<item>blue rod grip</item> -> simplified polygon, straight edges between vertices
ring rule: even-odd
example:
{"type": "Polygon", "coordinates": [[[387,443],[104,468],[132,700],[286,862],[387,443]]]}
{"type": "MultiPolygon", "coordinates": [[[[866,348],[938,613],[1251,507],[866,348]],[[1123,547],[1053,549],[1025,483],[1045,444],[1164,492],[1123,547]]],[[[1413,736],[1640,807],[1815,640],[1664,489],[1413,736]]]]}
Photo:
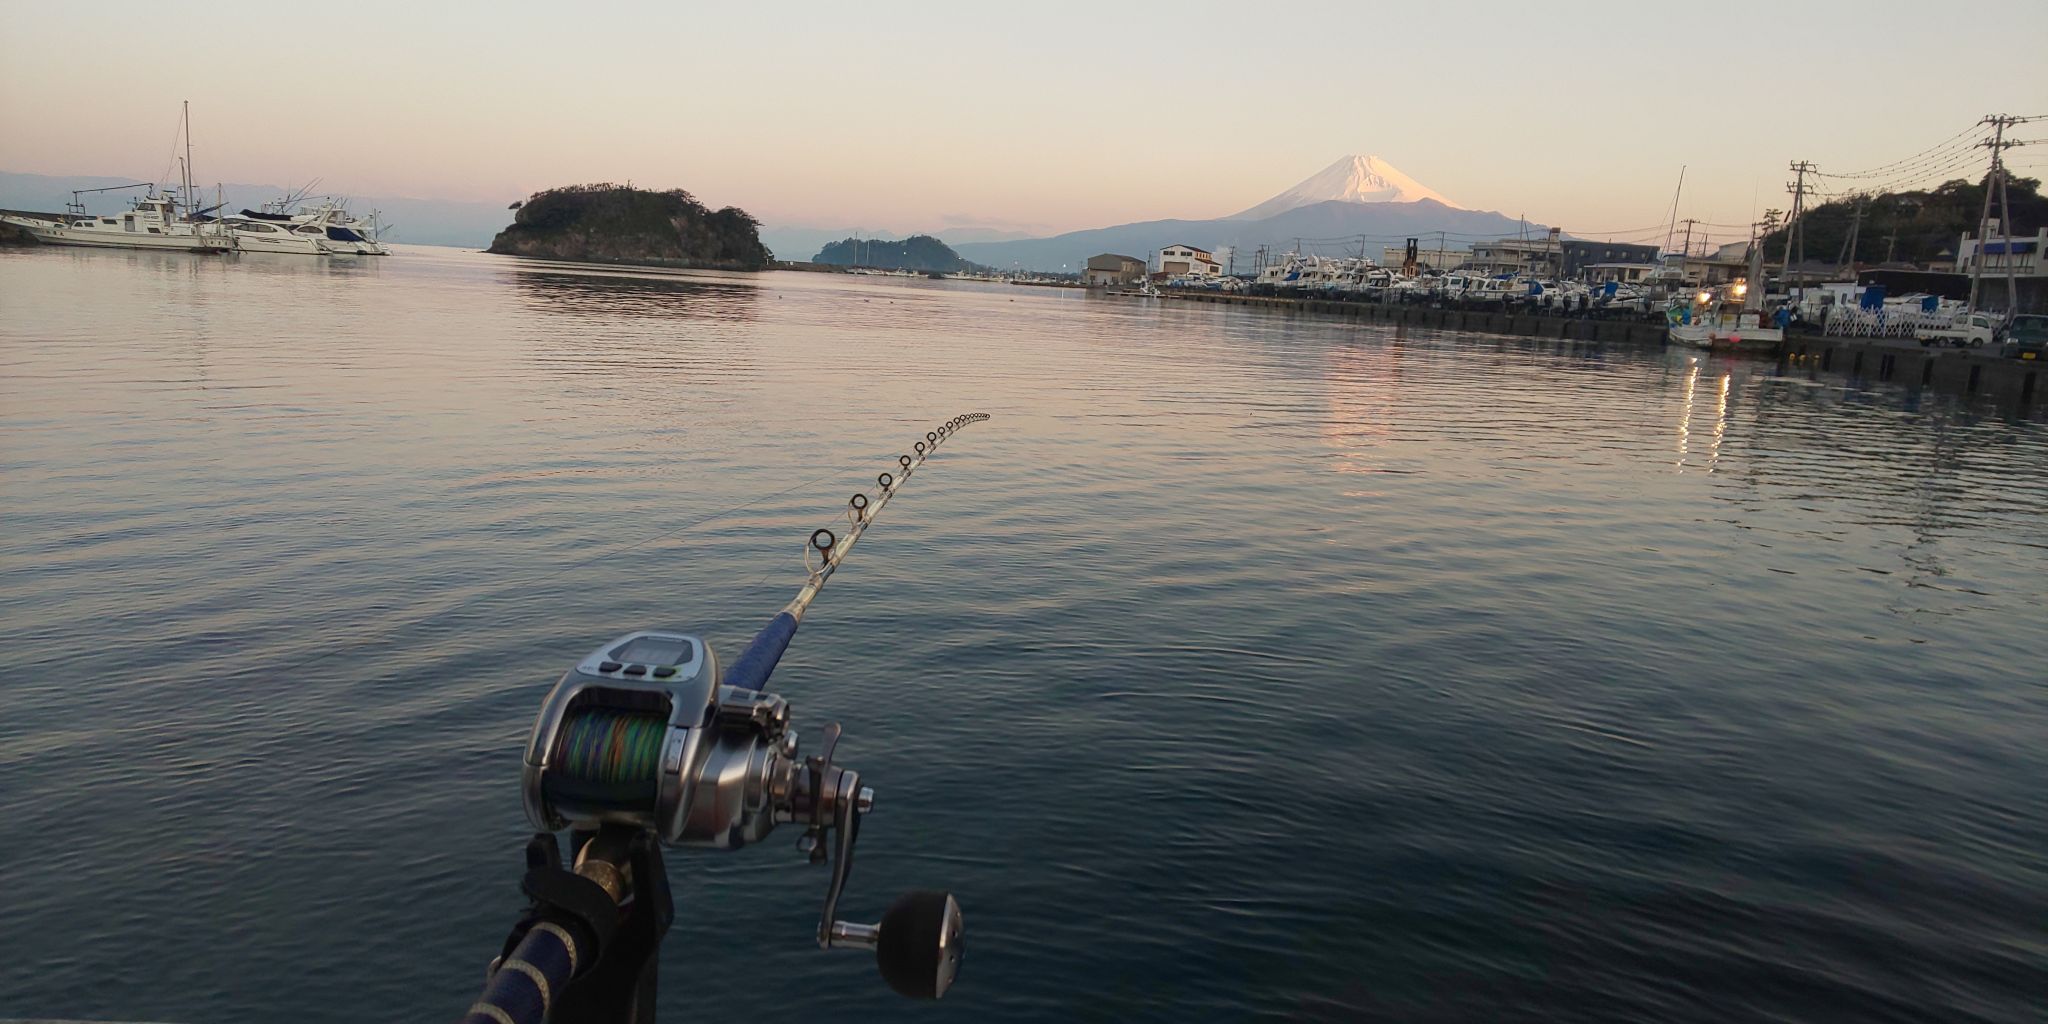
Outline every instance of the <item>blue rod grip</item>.
{"type": "Polygon", "coordinates": [[[786,611],[780,613],[763,628],[724,673],[723,684],[737,688],[756,691],[764,690],[771,675],[797,629],[798,621],[794,615],[786,611]]]}
{"type": "Polygon", "coordinates": [[[536,927],[529,932],[491,975],[482,994],[462,1019],[463,1024],[501,1024],[507,1019],[517,1024],[545,1024],[551,1003],[560,997],[570,982],[577,953],[557,929],[536,927]]]}

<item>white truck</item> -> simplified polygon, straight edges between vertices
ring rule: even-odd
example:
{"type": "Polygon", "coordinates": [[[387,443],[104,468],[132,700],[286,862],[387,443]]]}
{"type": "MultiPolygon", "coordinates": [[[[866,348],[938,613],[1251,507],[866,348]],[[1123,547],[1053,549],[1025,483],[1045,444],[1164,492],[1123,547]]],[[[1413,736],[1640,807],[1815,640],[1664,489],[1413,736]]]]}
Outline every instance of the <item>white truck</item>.
{"type": "Polygon", "coordinates": [[[1924,346],[1980,347],[1997,341],[2002,324],[2002,316],[1980,312],[1958,316],[1949,326],[1918,329],[1913,336],[1924,346]]]}

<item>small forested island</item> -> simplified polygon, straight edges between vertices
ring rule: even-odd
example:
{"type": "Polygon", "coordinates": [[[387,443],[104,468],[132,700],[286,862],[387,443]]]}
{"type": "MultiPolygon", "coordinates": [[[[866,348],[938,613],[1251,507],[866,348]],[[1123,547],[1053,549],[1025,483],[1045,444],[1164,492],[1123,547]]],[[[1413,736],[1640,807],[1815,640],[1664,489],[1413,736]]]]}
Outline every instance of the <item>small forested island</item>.
{"type": "Polygon", "coordinates": [[[899,269],[928,272],[963,272],[982,269],[962,258],[942,240],[928,235],[914,235],[898,241],[851,238],[827,244],[813,258],[812,263],[887,269],[899,269]]]}
{"type": "Polygon", "coordinates": [[[760,240],[757,221],[743,210],[730,206],[713,212],[682,189],[654,191],[607,183],[566,186],[535,193],[516,207],[515,223],[498,233],[486,252],[567,261],[753,270],[765,268],[773,257],[760,240]]]}

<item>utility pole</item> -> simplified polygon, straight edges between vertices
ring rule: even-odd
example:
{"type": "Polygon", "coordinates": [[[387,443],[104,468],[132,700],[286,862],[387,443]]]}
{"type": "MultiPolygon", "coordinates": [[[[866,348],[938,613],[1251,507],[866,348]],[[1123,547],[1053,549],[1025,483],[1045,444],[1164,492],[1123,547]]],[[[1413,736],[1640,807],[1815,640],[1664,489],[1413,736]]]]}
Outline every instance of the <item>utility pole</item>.
{"type": "Polygon", "coordinates": [[[1859,195],[1854,198],[1851,225],[1837,259],[1837,268],[1849,268],[1852,274],[1856,256],[1860,226],[1867,197],[1859,195]]]}
{"type": "Polygon", "coordinates": [[[1690,242],[1693,227],[1700,222],[1695,218],[1685,218],[1682,222],[1685,226],[1685,232],[1681,252],[1682,256],[1687,258],[1691,257],[1691,246],[1690,242]]]}
{"type": "Polygon", "coordinates": [[[1887,236],[1887,245],[1885,263],[1891,263],[1895,254],[1896,232],[1895,227],[1887,236]]]}
{"type": "Polygon", "coordinates": [[[1992,137],[1977,144],[1991,150],[1990,170],[1985,181],[1985,198],[1979,224],[1977,248],[1974,254],[1969,310],[1975,313],[1979,296],[1983,266],[1989,242],[1988,226],[1993,190],[1997,189],[2000,205],[2000,223],[2003,236],[2003,261],[2006,271],[2008,298],[2005,313],[2008,318],[2017,313],[2017,261],[2015,257],[2009,201],[2009,177],[2003,162],[2003,151],[2015,146],[2026,145],[2027,141],[2007,141],[2004,131],[2009,127],[2042,119],[2038,117],[2020,117],[2008,115],[1988,115],[1979,122],[1993,128],[1992,137]]]}
{"type": "MultiPolygon", "coordinates": [[[[1791,163],[1790,168],[1796,175],[1795,181],[1786,185],[1795,197],[1788,220],[1784,259],[1785,265],[1785,277],[1790,279],[1794,273],[1795,263],[1803,263],[1804,259],[1802,217],[1805,192],[1804,179],[1807,174],[1816,170],[1815,166],[1807,161],[1802,160],[1791,163]]],[[[1794,298],[1794,309],[1798,307],[1799,299],[1803,299],[1803,283],[1794,298]]]]}

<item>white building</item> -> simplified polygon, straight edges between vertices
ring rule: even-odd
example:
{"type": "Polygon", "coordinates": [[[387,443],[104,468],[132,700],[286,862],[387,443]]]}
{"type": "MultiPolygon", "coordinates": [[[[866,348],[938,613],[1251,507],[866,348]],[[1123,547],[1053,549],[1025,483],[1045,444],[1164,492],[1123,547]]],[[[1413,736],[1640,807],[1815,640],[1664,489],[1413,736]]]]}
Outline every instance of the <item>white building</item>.
{"type": "Polygon", "coordinates": [[[1222,272],[1222,266],[1209,251],[1184,244],[1178,244],[1162,248],[1157,256],[1160,272],[1170,277],[1184,276],[1203,277],[1219,276],[1222,272]]]}
{"type": "MultiPolygon", "coordinates": [[[[1987,278],[2006,277],[2009,270],[2014,277],[2048,277],[2048,227],[2044,227],[2033,237],[2015,237],[1998,235],[1999,225],[1994,220],[1990,226],[1988,242],[1982,246],[1982,275],[1987,278]]],[[[1979,256],[1979,240],[1965,233],[1959,242],[1954,271],[1963,274],[1976,273],[1979,256]]]]}

